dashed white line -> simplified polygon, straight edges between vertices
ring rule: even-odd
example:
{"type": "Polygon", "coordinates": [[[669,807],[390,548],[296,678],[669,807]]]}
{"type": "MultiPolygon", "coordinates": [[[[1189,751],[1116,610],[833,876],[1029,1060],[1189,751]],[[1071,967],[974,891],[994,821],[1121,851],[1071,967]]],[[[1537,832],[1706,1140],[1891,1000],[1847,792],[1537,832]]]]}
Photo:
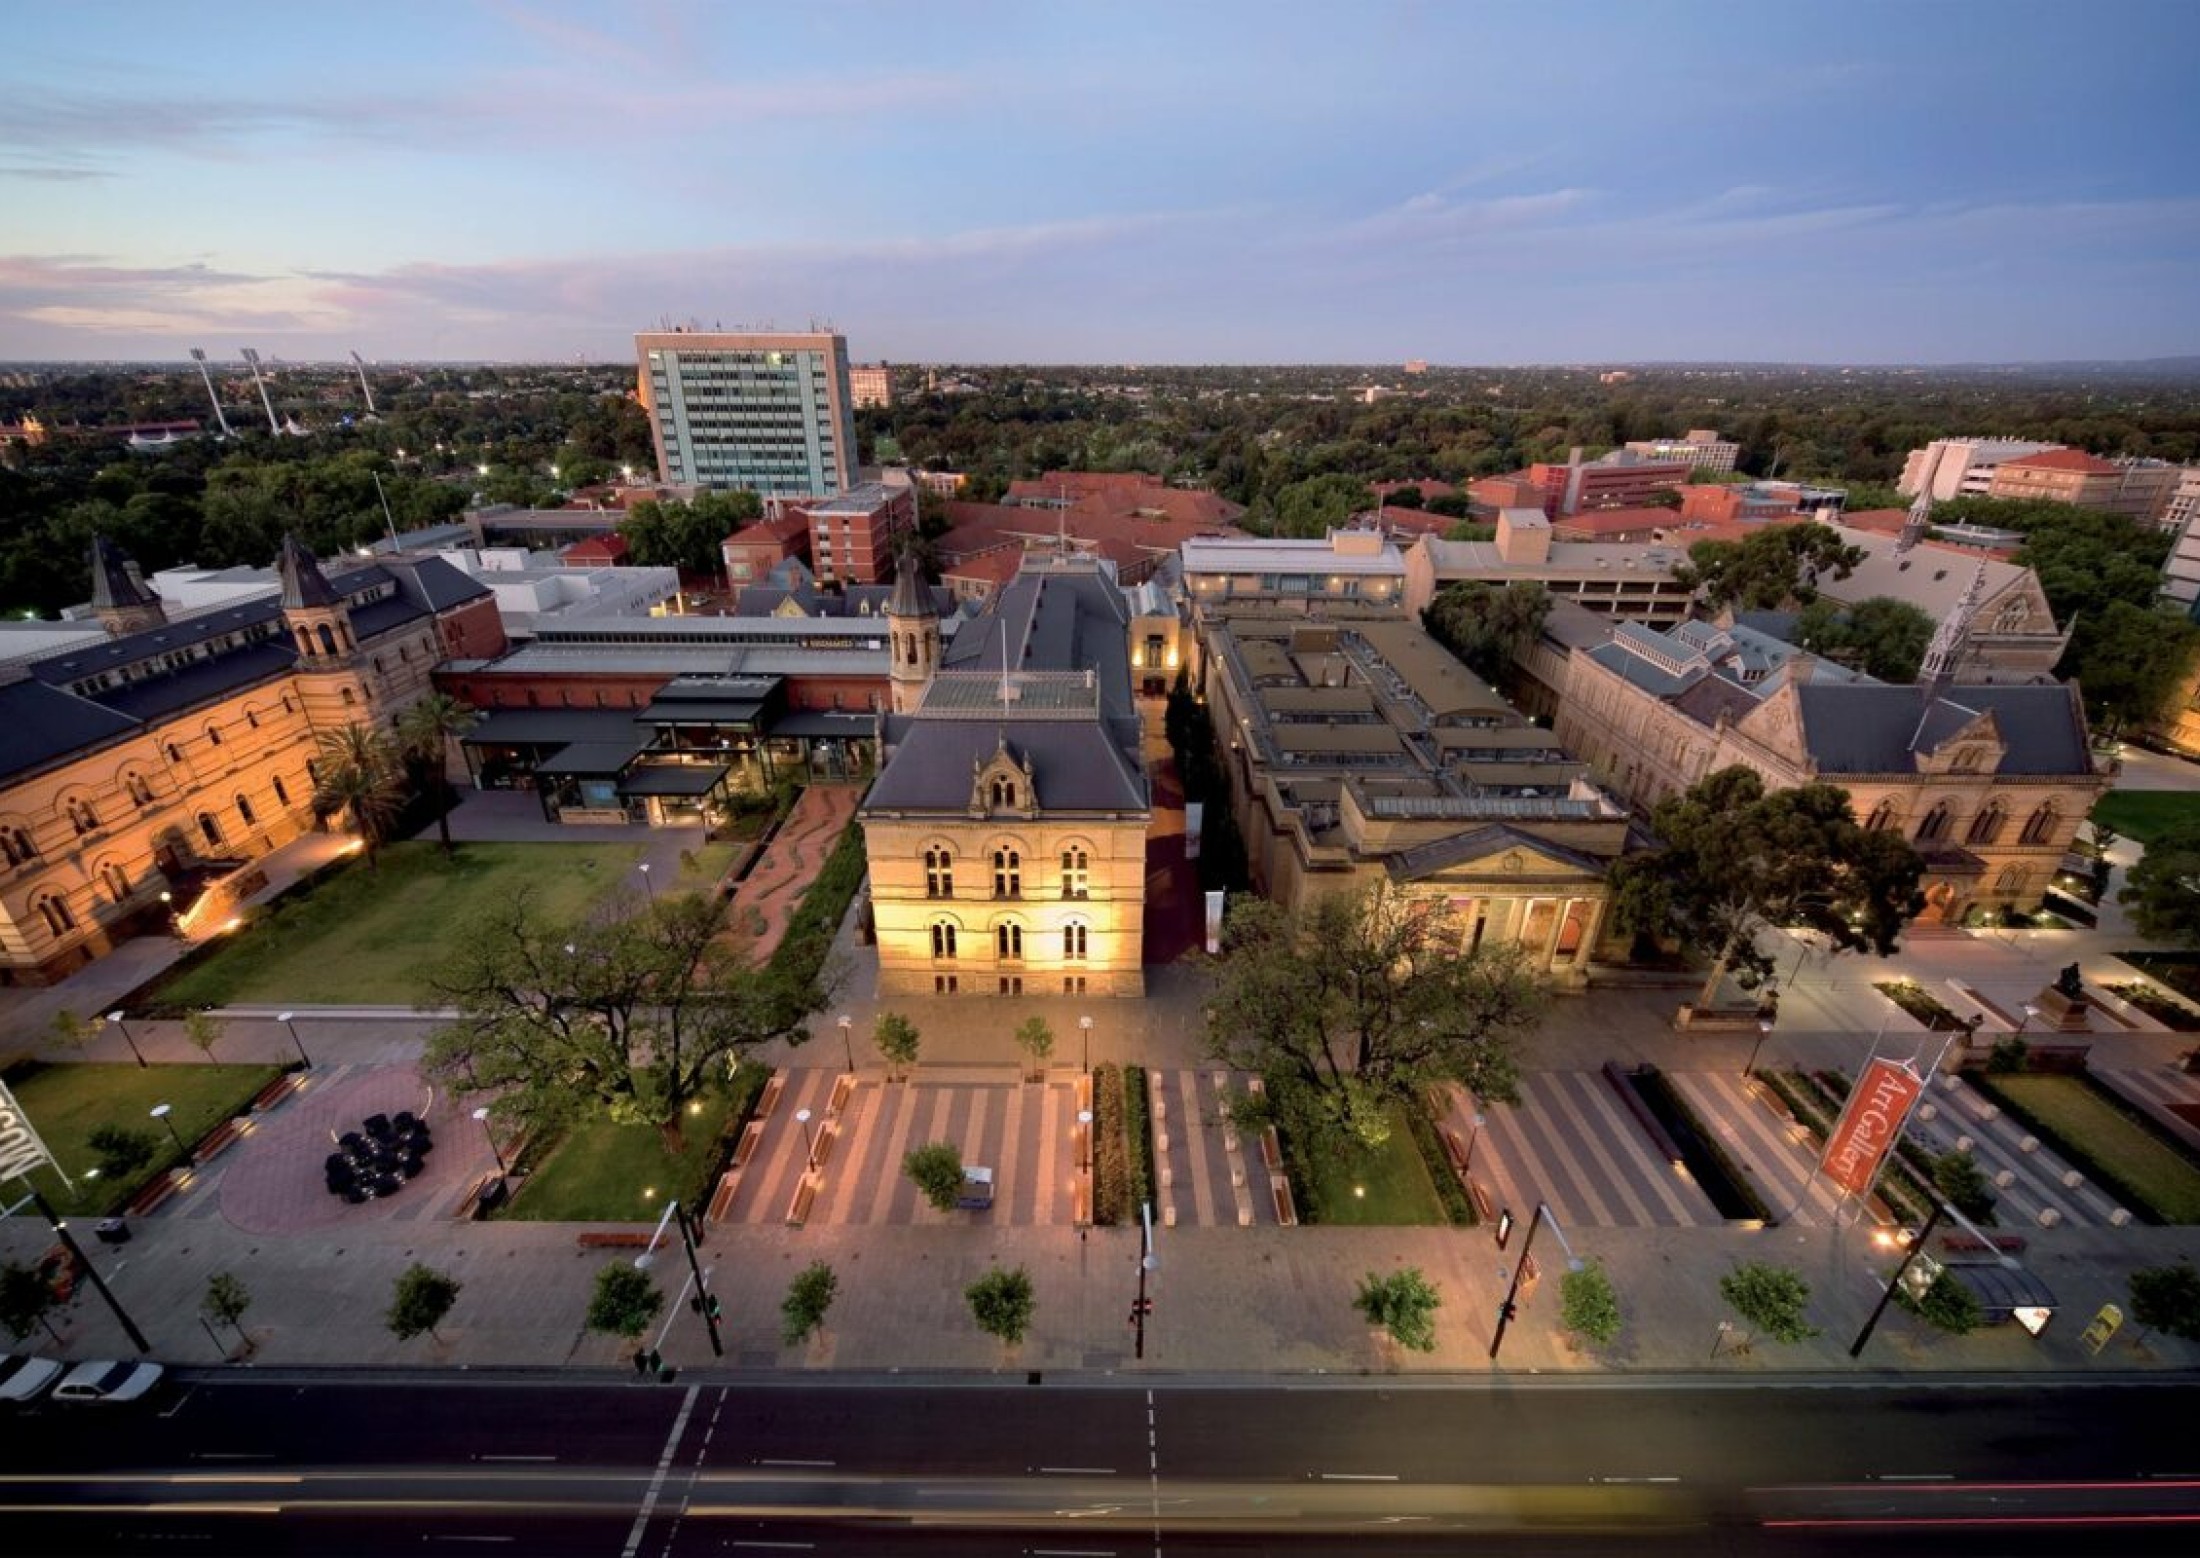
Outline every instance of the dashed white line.
{"type": "Polygon", "coordinates": [[[639,1548],[664,1486],[673,1456],[691,1415],[700,1390],[692,1385],[687,1388],[681,1409],[669,1433],[653,1478],[648,1488],[622,1553],[622,1558],[633,1558],[639,1548]]]}
{"type": "Polygon", "coordinates": [[[1400,1480],[1396,1474],[1352,1474],[1318,1473],[1318,1480],[1333,1482],[1365,1482],[1394,1483],[1400,1480]]]}
{"type": "Polygon", "coordinates": [[[755,1464],[766,1467],[797,1468],[832,1468],[836,1463],[831,1460],[803,1459],[767,1459],[758,1460],[755,1464]]]}
{"type": "Polygon", "coordinates": [[[558,1458],[554,1455],[498,1454],[480,1454],[475,1459],[485,1462],[555,1462],[558,1458]]]}
{"type": "Polygon", "coordinates": [[[1883,1474],[1872,1479],[1887,1482],[1945,1482],[1954,1480],[1953,1474],[1883,1474]]]}
{"type": "Polygon", "coordinates": [[[1050,1475],[1069,1475],[1112,1476],[1117,1474],[1115,1468],[1081,1467],[1065,1467],[1043,1466],[1035,1469],[1041,1474],[1050,1475]]]}

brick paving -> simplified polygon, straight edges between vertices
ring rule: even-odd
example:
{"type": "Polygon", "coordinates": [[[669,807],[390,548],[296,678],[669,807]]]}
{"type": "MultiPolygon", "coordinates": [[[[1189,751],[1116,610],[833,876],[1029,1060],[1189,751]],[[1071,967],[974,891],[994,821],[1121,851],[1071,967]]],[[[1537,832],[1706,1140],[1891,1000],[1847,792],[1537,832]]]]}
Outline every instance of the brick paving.
{"type": "Polygon", "coordinates": [[[806,788],[752,870],[734,891],[731,939],[756,963],[769,958],[784,936],[790,916],[852,818],[861,795],[854,786],[814,784],[806,788]]]}

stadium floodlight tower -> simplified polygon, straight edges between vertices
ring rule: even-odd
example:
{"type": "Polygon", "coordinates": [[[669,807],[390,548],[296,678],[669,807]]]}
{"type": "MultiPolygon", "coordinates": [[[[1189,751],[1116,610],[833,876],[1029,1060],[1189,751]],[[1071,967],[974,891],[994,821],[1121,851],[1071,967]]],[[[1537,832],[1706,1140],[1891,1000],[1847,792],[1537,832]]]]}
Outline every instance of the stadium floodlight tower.
{"type": "Polygon", "coordinates": [[[370,385],[365,374],[363,362],[359,353],[354,350],[350,354],[360,381],[366,404],[366,413],[369,420],[377,420],[378,416],[370,385]]]}
{"type": "Polygon", "coordinates": [[[251,368],[254,379],[261,395],[272,433],[279,438],[285,430],[272,409],[271,398],[260,370],[260,357],[255,348],[240,348],[241,355],[251,368]]]}
{"type": "Polygon", "coordinates": [[[226,420],[225,412],[213,385],[204,350],[196,347],[190,349],[190,356],[199,367],[221,432],[221,436],[225,441],[235,436],[226,420]]]}

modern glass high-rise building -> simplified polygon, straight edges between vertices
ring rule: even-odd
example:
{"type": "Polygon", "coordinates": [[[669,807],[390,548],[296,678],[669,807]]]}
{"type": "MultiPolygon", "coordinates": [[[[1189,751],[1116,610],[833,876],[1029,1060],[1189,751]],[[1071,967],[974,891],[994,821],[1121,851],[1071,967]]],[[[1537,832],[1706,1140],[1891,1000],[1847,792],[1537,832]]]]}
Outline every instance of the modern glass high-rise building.
{"type": "Polygon", "coordinates": [[[854,486],[857,463],[848,356],[844,337],[834,333],[659,331],[636,335],[642,389],[650,413],[660,479],[668,484],[751,490],[767,496],[831,496],[854,486]]]}

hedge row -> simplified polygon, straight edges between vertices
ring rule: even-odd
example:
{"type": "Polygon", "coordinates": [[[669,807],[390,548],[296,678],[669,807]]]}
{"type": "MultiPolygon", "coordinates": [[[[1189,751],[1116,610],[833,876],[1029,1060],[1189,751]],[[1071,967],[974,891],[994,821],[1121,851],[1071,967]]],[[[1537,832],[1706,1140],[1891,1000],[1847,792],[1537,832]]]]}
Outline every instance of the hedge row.
{"type": "Polygon", "coordinates": [[[1124,1071],[1124,1107],[1128,1152],[1128,1208],[1133,1210],[1153,1200],[1153,1188],[1156,1181],[1153,1153],[1153,1136],[1149,1116],[1147,1071],[1142,1066],[1127,1066],[1124,1071]]]}
{"type": "Polygon", "coordinates": [[[837,931],[867,870],[862,828],[851,821],[790,918],[784,936],[770,959],[769,968],[801,985],[815,979],[823,969],[837,931]]]}
{"type": "Polygon", "coordinates": [[[1093,1220],[1096,1225],[1112,1226],[1124,1220],[1128,1203],[1129,1175],[1124,1128],[1124,1095],[1122,1073],[1113,1063],[1104,1063],[1093,1070],[1093,1220]]]}
{"type": "Polygon", "coordinates": [[[1479,1222],[1474,1206],[1438,1134],[1435,1122],[1417,1102],[1409,1102],[1400,1108],[1449,1222],[1456,1226],[1471,1226],[1479,1222]]]}

